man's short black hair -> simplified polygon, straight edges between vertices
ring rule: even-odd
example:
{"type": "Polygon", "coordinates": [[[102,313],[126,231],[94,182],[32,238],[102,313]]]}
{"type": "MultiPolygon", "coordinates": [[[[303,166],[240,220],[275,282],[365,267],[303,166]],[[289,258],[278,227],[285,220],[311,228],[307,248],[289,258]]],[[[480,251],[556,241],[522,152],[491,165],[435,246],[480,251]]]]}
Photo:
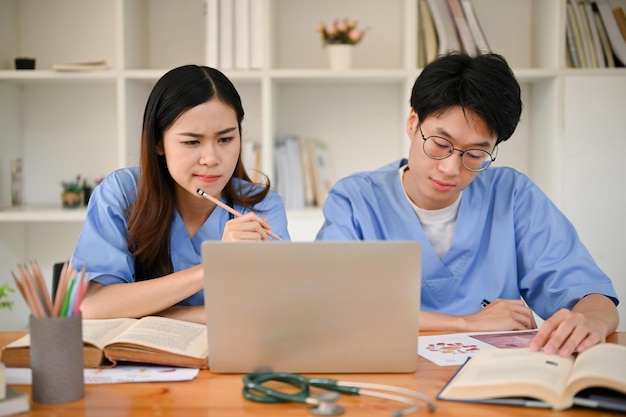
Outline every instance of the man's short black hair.
{"type": "Polygon", "coordinates": [[[506,60],[500,55],[492,53],[472,57],[464,53],[454,52],[439,57],[424,67],[414,84],[411,95],[410,104],[421,121],[433,115],[437,116],[454,106],[461,106],[463,110],[473,112],[484,120],[491,132],[496,135],[498,143],[509,139],[515,130],[520,119],[522,109],[521,92],[520,86],[506,60]]]}

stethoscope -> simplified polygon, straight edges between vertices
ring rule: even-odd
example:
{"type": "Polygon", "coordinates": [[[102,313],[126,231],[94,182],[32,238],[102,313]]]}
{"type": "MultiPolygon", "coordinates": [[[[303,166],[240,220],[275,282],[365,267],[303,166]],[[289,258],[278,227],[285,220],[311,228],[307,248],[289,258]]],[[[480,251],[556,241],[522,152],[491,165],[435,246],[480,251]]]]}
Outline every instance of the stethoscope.
{"type": "Polygon", "coordinates": [[[311,378],[291,373],[252,373],[243,377],[243,396],[250,401],[262,403],[298,402],[312,405],[310,412],[315,415],[322,416],[334,416],[344,413],[344,408],[337,404],[340,394],[357,395],[365,395],[397,401],[407,404],[409,408],[397,409],[392,412],[392,417],[401,417],[415,412],[420,408],[416,399],[426,402],[428,411],[435,411],[435,403],[427,396],[418,392],[400,387],[373,383],[340,381],[327,378],[311,378]],[[266,386],[263,384],[270,381],[280,382],[290,385],[298,389],[296,393],[287,393],[266,386]],[[316,387],[325,390],[310,396],[310,387],[316,387]],[[371,390],[377,390],[393,392],[393,394],[371,390]],[[412,399],[398,394],[402,394],[414,398],[412,399]]]}

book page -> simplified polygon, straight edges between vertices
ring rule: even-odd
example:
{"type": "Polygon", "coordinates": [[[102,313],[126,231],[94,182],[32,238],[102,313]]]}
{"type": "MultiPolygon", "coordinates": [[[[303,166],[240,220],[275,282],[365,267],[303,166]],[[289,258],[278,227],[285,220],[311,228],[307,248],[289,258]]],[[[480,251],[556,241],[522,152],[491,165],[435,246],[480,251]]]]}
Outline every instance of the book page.
{"type": "Polygon", "coordinates": [[[573,364],[573,358],[564,358],[557,355],[550,355],[543,352],[532,352],[526,348],[483,350],[475,355],[455,376],[441,394],[442,399],[460,399],[471,400],[504,397],[529,397],[549,402],[554,408],[564,408],[571,405],[571,399],[567,399],[562,396],[573,364]]]}
{"type": "Polygon", "coordinates": [[[201,324],[155,316],[150,316],[142,318],[125,332],[114,339],[111,344],[128,344],[144,346],[159,350],[170,352],[192,357],[202,358],[207,355],[208,345],[206,326],[201,324]]]}
{"type": "Polygon", "coordinates": [[[16,348],[29,347],[30,345],[30,334],[26,334],[18,339],[6,345],[3,349],[16,348]]]}
{"type": "Polygon", "coordinates": [[[139,320],[131,318],[120,318],[118,319],[84,319],[82,324],[83,340],[86,343],[92,344],[102,350],[108,343],[139,320]]]}
{"type": "Polygon", "coordinates": [[[577,356],[570,378],[569,387],[569,393],[572,395],[585,388],[592,387],[602,387],[611,388],[622,392],[626,394],[626,346],[610,343],[603,343],[597,345],[577,356]]]}

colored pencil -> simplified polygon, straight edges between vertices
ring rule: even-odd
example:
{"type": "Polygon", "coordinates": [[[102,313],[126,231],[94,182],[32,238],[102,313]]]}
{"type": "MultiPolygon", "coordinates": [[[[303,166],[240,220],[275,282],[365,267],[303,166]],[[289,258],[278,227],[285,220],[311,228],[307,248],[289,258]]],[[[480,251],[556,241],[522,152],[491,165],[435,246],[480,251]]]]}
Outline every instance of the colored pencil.
{"type": "Polygon", "coordinates": [[[10,272],[18,289],[31,311],[34,317],[66,317],[78,314],[80,310],[80,306],[90,280],[86,275],[86,265],[82,268],[80,277],[76,277],[76,269],[67,261],[63,266],[57,286],[54,303],[52,301],[40,268],[36,262],[31,262],[30,268],[18,264],[18,275],[10,272]]]}
{"type": "Polygon", "coordinates": [[[40,298],[42,298],[43,303],[47,312],[48,317],[52,314],[53,308],[51,299],[49,293],[45,284],[43,274],[40,268],[36,262],[32,262],[31,267],[32,273],[35,278],[37,283],[37,287],[39,291],[40,298]]]}
{"type": "Polygon", "coordinates": [[[24,294],[26,295],[26,301],[35,317],[45,317],[46,315],[44,309],[42,305],[42,301],[37,293],[32,277],[28,273],[23,266],[18,266],[18,272],[20,277],[20,281],[24,290],[24,294]]]}
{"type": "Polygon", "coordinates": [[[87,267],[83,266],[78,283],[78,287],[76,292],[75,301],[75,305],[73,311],[73,315],[77,315],[80,311],[80,306],[88,285],[88,281],[85,274],[86,268],[87,267]]]}
{"type": "Polygon", "coordinates": [[[60,275],[59,281],[57,285],[57,290],[55,295],[53,311],[53,316],[57,318],[60,314],[63,304],[66,292],[69,279],[73,273],[74,270],[72,265],[67,262],[63,265],[60,275]]]}
{"type": "Polygon", "coordinates": [[[72,293],[76,282],[76,278],[72,276],[69,280],[66,292],[64,298],[60,313],[59,314],[60,317],[67,317],[70,315],[69,312],[69,308],[71,303],[72,293]]]}

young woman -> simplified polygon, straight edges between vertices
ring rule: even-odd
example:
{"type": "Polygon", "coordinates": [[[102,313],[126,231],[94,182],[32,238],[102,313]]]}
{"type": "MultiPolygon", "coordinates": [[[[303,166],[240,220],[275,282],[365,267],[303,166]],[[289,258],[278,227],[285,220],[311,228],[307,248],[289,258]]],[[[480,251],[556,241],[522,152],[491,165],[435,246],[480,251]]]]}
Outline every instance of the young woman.
{"type": "Polygon", "coordinates": [[[203,272],[201,262],[201,243],[206,240],[238,241],[247,240],[272,240],[268,233],[289,240],[284,205],[280,197],[270,189],[269,180],[264,185],[252,184],[241,162],[241,126],[244,115],[240,97],[234,86],[224,74],[213,68],[188,65],[169,70],[155,85],[148,99],[144,114],[139,167],[125,168],[114,171],[95,189],[90,199],[86,219],[71,260],[79,271],[84,265],[92,280],[81,306],[83,318],[141,317],[147,315],[159,315],[197,322],[204,322],[203,272]],[[198,193],[198,189],[218,199],[244,215],[236,217],[198,193]]]}

